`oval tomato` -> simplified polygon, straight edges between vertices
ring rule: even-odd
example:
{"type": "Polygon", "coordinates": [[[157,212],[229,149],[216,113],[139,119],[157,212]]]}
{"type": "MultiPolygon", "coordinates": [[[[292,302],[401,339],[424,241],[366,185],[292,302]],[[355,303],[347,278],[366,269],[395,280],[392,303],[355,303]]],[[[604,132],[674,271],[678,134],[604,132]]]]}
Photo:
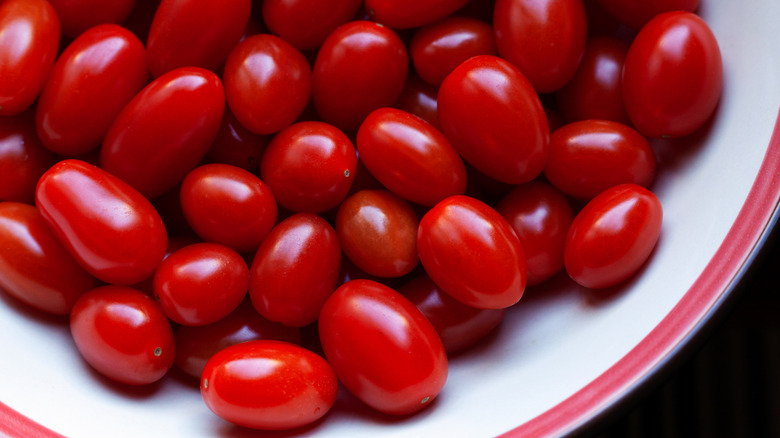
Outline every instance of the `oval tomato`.
{"type": "Polygon", "coordinates": [[[366,404],[383,413],[394,415],[404,415],[416,412],[431,404],[445,384],[448,372],[448,361],[442,342],[434,328],[421,312],[407,299],[393,289],[371,280],[352,280],[338,288],[325,303],[318,322],[320,340],[326,356],[339,379],[349,391],[366,404]]]}
{"type": "Polygon", "coordinates": [[[98,25],[107,23],[118,24],[124,22],[129,15],[135,4],[135,0],[114,0],[110,1],[100,0],[49,0],[59,17],[63,34],[72,38],[76,37],[88,29],[98,25]]]}
{"type": "Polygon", "coordinates": [[[75,302],[82,294],[98,285],[97,280],[81,268],[54,235],[35,207],[25,204],[13,202],[0,202],[0,281],[0,289],[29,305],[45,312],[62,315],[69,314],[75,302]]]}
{"type": "Polygon", "coordinates": [[[527,277],[526,259],[521,243],[510,225],[499,213],[483,202],[467,196],[453,196],[442,201],[426,213],[420,221],[417,240],[417,245],[420,261],[430,277],[442,290],[463,303],[478,308],[495,309],[508,307],[518,302],[524,293],[527,277]]]}
{"type": "Polygon", "coordinates": [[[443,132],[462,157],[480,171],[497,180],[512,184],[520,184],[531,180],[541,173],[547,158],[547,148],[549,140],[549,130],[544,110],[537,94],[522,73],[505,60],[490,55],[482,55],[471,58],[460,65],[443,81],[438,94],[438,112],[443,132]]]}
{"type": "Polygon", "coordinates": [[[163,258],[167,247],[167,234],[161,218],[150,202],[128,185],[106,171],[81,161],[72,159],[58,162],[42,176],[36,189],[36,202],[41,214],[68,251],[89,273],[108,283],[127,285],[139,282],[150,276],[163,258]]]}
{"type": "Polygon", "coordinates": [[[16,115],[28,109],[38,96],[54,65],[58,53],[60,40],[60,24],[56,11],[47,0],[6,0],[0,4],[0,79],[0,116],[16,115]]]}
{"type": "Polygon", "coordinates": [[[220,127],[225,105],[224,89],[218,77],[210,71],[195,67],[185,67],[170,72],[153,81],[131,100],[115,119],[104,140],[101,152],[101,167],[118,177],[149,198],[157,197],[180,183],[187,173],[196,167],[208,151],[220,127]]]}
{"type": "Polygon", "coordinates": [[[146,84],[148,78],[144,45],[131,32],[118,25],[104,24],[90,29],[79,36],[67,47],[57,61],[39,99],[36,115],[36,127],[41,140],[47,148],[61,155],[72,156],[84,153],[100,145],[106,133],[117,116],[124,107],[146,84]]]}
{"type": "Polygon", "coordinates": [[[85,292],[74,305],[70,318],[70,330],[78,350],[87,363],[99,372],[112,380],[131,385],[143,385],[155,382],[162,378],[173,365],[175,356],[175,345],[173,332],[167,318],[154,300],[138,290],[121,286],[104,286],[85,292]]]}
{"type": "Polygon", "coordinates": [[[584,7],[581,0],[546,0],[529,2],[524,0],[498,0],[495,6],[493,23],[498,51],[501,57],[515,65],[528,79],[536,90],[541,93],[553,92],[565,85],[573,76],[584,53],[587,36],[587,20],[584,7]]]}
{"type": "Polygon", "coordinates": [[[280,222],[269,234],[258,249],[251,265],[249,294],[254,306],[260,314],[272,321],[280,322],[286,325],[300,327],[310,324],[316,320],[324,302],[336,288],[339,275],[341,251],[337,234],[331,225],[319,216],[308,213],[298,213],[280,222]]]}
{"type": "Polygon", "coordinates": [[[0,201],[9,201],[24,202],[30,204],[34,202],[36,184],[41,176],[55,161],[54,157],[41,143],[35,131],[34,117],[31,110],[15,116],[0,117],[0,201]]]}
{"type": "Polygon", "coordinates": [[[626,109],[635,128],[649,137],[681,137],[692,133],[702,126],[713,113],[721,96],[723,77],[722,60],[717,40],[707,24],[699,17],[690,12],[676,11],[659,15],[645,25],[633,41],[626,56],[623,74],[623,95],[626,109]]]}
{"type": "Polygon", "coordinates": [[[467,183],[466,169],[458,153],[443,134],[430,124],[416,116],[394,108],[382,108],[370,113],[361,125],[357,135],[357,146],[362,162],[375,178],[386,187],[398,195],[412,202],[428,206],[432,206],[449,196],[463,194],[467,183]]]}
{"type": "Polygon", "coordinates": [[[316,110],[322,120],[346,131],[356,130],[367,115],[376,109],[393,105],[402,92],[408,72],[408,56],[404,44],[393,31],[377,23],[366,21],[354,21],[341,26],[328,36],[319,51],[314,66],[312,95],[316,110]]]}
{"type": "Polygon", "coordinates": [[[206,68],[213,71],[222,65],[233,47],[238,43],[249,21],[252,0],[162,0],[157,8],[149,33],[147,44],[147,58],[150,71],[155,78],[177,68],[194,66],[206,68]]]}
{"type": "Polygon", "coordinates": [[[310,424],[325,415],[335,403],[338,389],[338,382],[331,366],[320,356],[299,346],[279,341],[261,340],[242,343],[227,348],[214,355],[206,364],[201,380],[201,393],[204,401],[210,410],[222,418],[236,424],[254,429],[273,430],[292,429],[310,424]]]}
{"type": "Polygon", "coordinates": [[[226,63],[223,74],[226,96],[229,107],[238,120],[251,131],[260,134],[270,134],[275,133],[293,123],[303,112],[311,96],[311,70],[308,63],[302,54],[291,45],[275,35],[262,34],[246,38],[231,51],[226,63]]]}
{"type": "Polygon", "coordinates": [[[683,11],[694,12],[698,7],[700,0],[655,0],[651,1],[639,0],[596,0],[602,7],[621,22],[635,29],[639,30],[648,22],[657,15],[662,13],[680,10],[683,11]]]}
{"type": "Polygon", "coordinates": [[[648,188],[655,178],[656,162],[655,154],[648,140],[633,128],[616,122],[601,120],[584,120],[566,125],[555,131],[551,137],[549,158],[544,172],[545,176],[551,184],[572,197],[583,200],[589,200],[610,187],[625,183],[633,183],[648,188]]]}
{"type": "Polygon", "coordinates": [[[339,129],[326,123],[314,121],[298,122],[284,129],[273,138],[262,158],[260,170],[262,179],[267,183],[279,204],[287,209],[297,212],[321,213],[336,207],[347,195],[354,180],[357,163],[356,151],[350,139],[339,129]]]}
{"type": "Polygon", "coordinates": [[[346,23],[355,16],[362,4],[362,0],[264,0],[262,4],[262,16],[270,31],[278,35],[299,50],[305,50],[316,49],[322,44],[329,34],[339,26],[346,23]]]}
{"type": "Polygon", "coordinates": [[[409,74],[404,88],[401,95],[395,103],[395,107],[401,110],[415,115],[434,126],[436,129],[441,130],[438,114],[437,101],[438,87],[430,84],[421,79],[415,74],[409,74]]]}
{"type": "Polygon", "coordinates": [[[365,0],[365,6],[366,10],[373,20],[392,28],[403,29],[418,27],[440,20],[451,14],[467,4],[470,0],[395,0],[391,1],[377,0],[365,0]]]}
{"type": "Polygon", "coordinates": [[[180,201],[183,214],[187,221],[193,229],[203,240],[222,244],[242,253],[256,250],[276,222],[278,210],[274,197],[267,185],[255,175],[243,169],[225,164],[207,164],[195,168],[185,177],[180,190],[180,201]]]}
{"type": "Polygon", "coordinates": [[[623,184],[607,190],[590,201],[577,215],[572,223],[567,236],[564,258],[566,271],[580,285],[590,288],[603,288],[616,285],[632,276],[646,261],[654,248],[661,231],[663,213],[661,203],[651,191],[634,184],[623,184]]]}

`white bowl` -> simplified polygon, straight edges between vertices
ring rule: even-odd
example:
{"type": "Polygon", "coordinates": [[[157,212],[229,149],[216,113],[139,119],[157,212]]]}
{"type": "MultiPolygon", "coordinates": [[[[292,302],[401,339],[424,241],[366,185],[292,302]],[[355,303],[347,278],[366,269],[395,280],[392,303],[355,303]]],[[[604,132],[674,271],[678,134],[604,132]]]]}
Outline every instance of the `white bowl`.
{"type": "MultiPolygon", "coordinates": [[[[332,412],[316,425],[279,436],[429,436],[466,437],[559,435],[578,430],[610,414],[615,406],[663,368],[717,312],[760,249],[777,217],[775,210],[780,198],[780,137],[774,135],[780,103],[780,39],[775,28],[780,19],[780,2],[761,0],[703,0],[699,11],[717,35],[724,61],[724,88],[721,102],[711,125],[691,140],[656,142],[661,167],[654,189],[664,205],[664,224],[658,246],[641,274],[620,288],[599,292],[580,289],[560,275],[541,290],[529,291],[485,344],[452,358],[447,386],[432,406],[414,417],[399,420],[372,413],[343,390],[332,412]]],[[[6,295],[0,293],[0,371],[0,436],[49,437],[57,433],[75,437],[149,437],[254,436],[252,431],[234,427],[213,415],[202,402],[197,384],[175,376],[149,388],[126,388],[99,377],[78,355],[63,319],[46,317],[28,310],[6,295]]]]}

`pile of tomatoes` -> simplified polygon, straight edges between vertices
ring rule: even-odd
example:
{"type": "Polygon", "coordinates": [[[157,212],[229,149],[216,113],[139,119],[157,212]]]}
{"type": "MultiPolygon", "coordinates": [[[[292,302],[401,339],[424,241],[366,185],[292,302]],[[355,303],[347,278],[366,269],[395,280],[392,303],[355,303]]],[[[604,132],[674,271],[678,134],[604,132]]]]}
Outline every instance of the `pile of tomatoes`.
{"type": "Polygon", "coordinates": [[[721,54],[712,31],[695,13],[699,0],[263,0],[2,0],[0,14],[0,288],[39,311],[68,316],[75,345],[88,364],[111,379],[131,385],[155,383],[175,365],[198,380],[205,404],[216,414],[239,425],[262,429],[289,429],[312,423],[329,412],[340,384],[366,404],[386,414],[407,415],[429,406],[446,384],[448,355],[474,345],[500,323],[506,309],[520,301],[525,291],[564,271],[582,287],[605,288],[625,282],[646,262],[661,232],[662,206],[650,189],[658,166],[649,138],[683,137],[699,131],[715,110],[722,88],[721,54]]]}

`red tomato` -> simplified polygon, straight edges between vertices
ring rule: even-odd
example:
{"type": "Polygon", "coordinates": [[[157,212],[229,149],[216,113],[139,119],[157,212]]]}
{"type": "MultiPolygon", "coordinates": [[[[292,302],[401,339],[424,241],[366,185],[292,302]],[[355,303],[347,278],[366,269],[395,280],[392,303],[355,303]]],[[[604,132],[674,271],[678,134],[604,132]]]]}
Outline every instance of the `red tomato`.
{"type": "Polygon", "coordinates": [[[584,120],[566,125],[555,131],[551,136],[549,157],[544,173],[550,183],[568,195],[581,200],[589,200],[610,187],[624,183],[634,183],[648,188],[655,178],[656,158],[648,140],[633,128],[616,122],[601,120],[584,120]]]}
{"type": "Polygon", "coordinates": [[[204,401],[210,410],[220,417],[238,425],[255,429],[278,430],[298,428],[314,422],[326,414],[336,401],[338,382],[331,366],[320,356],[299,346],[280,341],[260,340],[246,342],[226,348],[213,356],[206,364],[201,380],[201,392],[204,401]]]}
{"type": "Polygon", "coordinates": [[[279,131],[296,121],[303,112],[311,96],[311,70],[304,56],[291,45],[280,38],[273,35],[262,34],[246,38],[231,51],[226,63],[223,76],[228,105],[238,120],[251,131],[260,134],[271,134],[279,131]]]}
{"type": "Polygon", "coordinates": [[[321,119],[346,131],[356,130],[367,115],[376,109],[393,105],[403,90],[408,71],[408,57],[404,44],[393,31],[379,24],[368,21],[354,21],[341,26],[328,36],[319,51],[314,65],[312,94],[315,107],[321,119]]]}
{"type": "Polygon", "coordinates": [[[549,141],[549,130],[546,117],[538,96],[523,74],[505,60],[487,55],[480,55],[467,60],[454,70],[441,85],[438,96],[439,117],[444,133],[465,160],[492,178],[511,184],[520,184],[532,180],[542,172],[547,156],[547,145],[549,141]]]}
{"type": "Polygon", "coordinates": [[[398,291],[412,302],[432,324],[441,338],[444,347],[449,355],[466,349],[476,344],[497,327],[501,323],[506,309],[477,309],[464,304],[445,293],[425,274],[421,274],[405,284],[398,291]]]}
{"type": "Polygon", "coordinates": [[[226,347],[244,342],[256,340],[276,340],[299,344],[301,340],[301,334],[298,328],[288,327],[276,322],[272,322],[258,314],[249,301],[245,299],[235,310],[225,317],[211,324],[200,326],[181,326],[175,331],[176,351],[175,364],[186,373],[199,379],[209,358],[226,347]]]}
{"type": "Polygon", "coordinates": [[[170,319],[182,325],[199,326],[216,322],[234,311],[244,298],[248,290],[249,272],[247,265],[243,258],[233,250],[223,245],[212,243],[196,243],[172,252],[158,267],[154,276],[154,293],[164,312],[170,319]]]}
{"type": "Polygon", "coordinates": [[[362,161],[368,170],[387,188],[409,201],[428,206],[432,206],[449,196],[463,194],[467,183],[466,169],[458,153],[443,134],[430,124],[415,115],[393,108],[382,108],[371,113],[361,125],[357,135],[357,147],[362,161]]]}
{"type": "Polygon", "coordinates": [[[16,115],[28,109],[38,96],[53,67],[58,53],[60,40],[60,26],[57,13],[47,0],[6,0],[0,4],[0,79],[0,116],[16,115]]]}
{"type": "Polygon", "coordinates": [[[221,125],[216,138],[207,153],[206,159],[212,162],[233,165],[251,171],[258,169],[262,157],[270,139],[266,136],[256,134],[250,131],[239,122],[230,110],[226,108],[221,125]]]}
{"type": "Polygon", "coordinates": [[[527,277],[526,258],[519,239],[508,222],[499,213],[483,202],[467,196],[453,196],[442,201],[426,213],[420,221],[417,239],[417,247],[421,263],[430,277],[442,290],[463,303],[476,308],[495,309],[508,307],[518,302],[524,293],[527,277]]]}
{"type": "Polygon", "coordinates": [[[316,49],[321,45],[329,34],[339,26],[348,22],[355,16],[362,3],[361,0],[264,0],[262,4],[262,13],[264,21],[270,30],[298,49],[303,50],[316,49]]]}
{"type": "Polygon", "coordinates": [[[172,71],[158,78],[145,87],[119,114],[106,135],[101,152],[101,167],[125,181],[149,199],[160,195],[180,183],[186,174],[197,166],[209,149],[219,129],[225,105],[224,90],[218,77],[209,71],[194,66],[172,71]]]}
{"type": "Polygon", "coordinates": [[[418,27],[440,20],[451,14],[467,4],[470,0],[365,0],[365,7],[372,19],[392,28],[402,29],[418,27]]]}
{"type": "Polygon", "coordinates": [[[558,90],[570,80],[576,71],[585,50],[587,34],[587,21],[584,8],[581,0],[546,0],[536,1],[514,0],[497,0],[494,12],[494,25],[496,41],[501,57],[515,65],[530,80],[537,92],[544,93],[558,90]]]}
{"type": "Polygon", "coordinates": [[[233,47],[238,43],[250,18],[251,0],[162,0],[154,16],[147,43],[147,55],[149,70],[155,78],[177,68],[192,66],[202,67],[213,71],[222,65],[233,47]]]}
{"type": "Polygon", "coordinates": [[[623,102],[622,83],[622,72],[628,45],[617,38],[603,36],[590,39],[587,44],[584,55],[577,71],[572,79],[556,93],[557,107],[565,119],[570,122],[589,119],[611,120],[625,124],[631,124],[623,102]]]}
{"type": "MultiPolygon", "coordinates": [[[[100,0],[49,0],[59,17],[63,34],[72,38],[77,36],[88,29],[100,24],[109,23],[118,24],[123,22],[129,15],[134,6],[135,0],[114,0],[110,1],[100,0]]],[[[141,0],[141,2],[148,2],[148,0],[141,0]]]]}
{"type": "Polygon", "coordinates": [[[417,215],[407,201],[385,190],[363,190],[347,198],[339,207],[336,218],[336,230],[344,253],[355,265],[367,273],[380,277],[400,277],[410,272],[417,264],[416,238],[418,223],[417,215]]]}
{"type": "Polygon", "coordinates": [[[78,160],[65,160],[56,164],[41,177],[36,190],[36,202],[41,214],[68,251],[86,270],[99,279],[109,283],[128,285],[136,283],[151,275],[164,256],[167,246],[167,234],[160,216],[151,204],[142,195],[114,176],[94,166],[78,160]]]}
{"type": "Polygon", "coordinates": [[[355,177],[357,158],[355,148],[347,136],[337,128],[326,123],[314,121],[296,123],[283,130],[272,139],[262,159],[261,166],[261,177],[269,186],[279,204],[284,207],[296,212],[322,213],[335,207],[346,197],[355,177]]]}
{"type": "Polygon", "coordinates": [[[403,111],[416,115],[441,131],[441,127],[438,116],[437,101],[438,87],[430,84],[424,81],[414,74],[408,75],[406,84],[399,98],[395,103],[395,107],[403,111]]]}
{"type": "Polygon", "coordinates": [[[318,324],[321,343],[327,358],[339,379],[349,391],[366,404],[381,412],[393,415],[407,415],[418,411],[431,404],[445,384],[448,372],[448,361],[442,342],[433,326],[411,302],[393,289],[371,280],[353,280],[339,287],[324,305],[318,324]]]}
{"type": "Polygon", "coordinates": [[[68,156],[79,155],[99,146],[114,120],[127,103],[146,85],[148,77],[144,46],[131,32],[117,25],[103,24],[90,29],[82,34],[71,43],[58,59],[43,90],[37,107],[36,118],[37,131],[44,145],[55,153],[68,156]]]}
{"type": "Polygon", "coordinates": [[[332,226],[319,216],[308,213],[298,213],[280,222],[269,234],[258,250],[251,265],[249,294],[254,306],[260,314],[272,321],[277,321],[289,326],[301,327],[313,323],[317,318],[324,302],[336,288],[339,275],[341,252],[338,237],[332,226]]]}
{"type": "Polygon", "coordinates": [[[678,11],[661,14],[645,25],[633,41],[626,56],[623,74],[623,93],[626,109],[636,129],[649,137],[681,137],[692,133],[702,126],[713,113],[721,95],[723,76],[720,50],[714,35],[706,23],[693,13],[678,11]]]}
{"type": "Polygon", "coordinates": [[[581,285],[590,288],[603,288],[616,285],[629,278],[646,262],[655,246],[661,230],[663,213],[661,203],[651,191],[634,184],[623,184],[607,190],[593,199],[577,214],[568,232],[565,248],[565,268],[571,278],[581,285]]]}
{"type": "Polygon", "coordinates": [[[141,292],[128,287],[118,286],[103,286],[84,293],[75,304],[70,316],[70,330],[78,350],[89,365],[108,378],[128,385],[143,385],[155,382],[162,378],[173,365],[175,356],[175,346],[173,333],[167,318],[154,300],[141,292]]]}
{"type": "Polygon", "coordinates": [[[428,25],[418,30],[414,35],[409,46],[409,52],[417,74],[424,80],[434,85],[440,85],[444,78],[461,63],[471,57],[479,55],[498,55],[492,28],[489,24],[473,18],[453,16],[428,25]]]}
{"type": "MultiPolygon", "coordinates": [[[[167,249],[163,259],[167,258],[171,253],[191,244],[201,243],[201,240],[194,236],[190,235],[169,235],[167,249]]],[[[150,297],[154,297],[154,275],[151,276],[138,283],[133,284],[131,287],[139,290],[143,292],[150,297]]]]}
{"type": "Polygon", "coordinates": [[[572,207],[567,197],[553,186],[541,181],[534,181],[515,188],[496,203],[496,209],[510,224],[519,238],[525,253],[528,272],[527,286],[536,285],[551,277],[564,267],[564,247],[567,233],[574,216],[572,207]]]}
{"type": "Polygon", "coordinates": [[[665,12],[680,10],[691,12],[695,11],[698,7],[700,0],[655,0],[651,1],[641,0],[596,0],[607,11],[618,19],[623,23],[635,29],[640,29],[655,16],[665,12]]]}
{"type": "Polygon", "coordinates": [[[35,207],[25,204],[13,202],[0,202],[0,289],[29,305],[45,312],[67,316],[80,295],[97,286],[97,280],[83,270],[59,242],[35,207]]]}
{"type": "Polygon", "coordinates": [[[185,177],[180,190],[180,201],[184,216],[193,229],[203,240],[222,244],[240,252],[254,251],[260,244],[276,222],[278,210],[273,195],[267,185],[255,175],[243,169],[225,164],[206,164],[196,168],[185,177]]]}
{"type": "Polygon", "coordinates": [[[0,117],[0,201],[14,201],[32,204],[34,200],[36,184],[41,175],[55,162],[54,156],[43,147],[35,131],[33,113],[29,111],[15,116],[0,117]]]}

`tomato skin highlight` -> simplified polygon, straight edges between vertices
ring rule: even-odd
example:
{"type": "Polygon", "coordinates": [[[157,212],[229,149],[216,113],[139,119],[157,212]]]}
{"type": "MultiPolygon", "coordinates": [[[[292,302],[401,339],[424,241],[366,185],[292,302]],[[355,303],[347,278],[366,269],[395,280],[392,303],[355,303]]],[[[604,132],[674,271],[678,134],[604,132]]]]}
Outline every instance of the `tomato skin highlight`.
{"type": "Polygon", "coordinates": [[[225,106],[225,96],[221,81],[213,72],[197,67],[184,67],[172,71],[154,80],[132,99],[116,118],[104,139],[100,157],[101,167],[120,178],[150,199],[159,196],[180,183],[187,173],[196,167],[207,153],[219,130],[225,106]]]}
{"type": "Polygon", "coordinates": [[[465,61],[446,77],[439,90],[438,99],[438,113],[443,132],[464,160],[492,178],[510,184],[520,184],[530,181],[541,173],[547,158],[547,149],[549,141],[549,129],[546,116],[539,97],[522,73],[505,60],[490,55],[480,55],[465,61]]]}
{"type": "Polygon", "coordinates": [[[564,258],[566,271],[576,282],[585,287],[597,289],[616,285],[630,278],[647,260],[656,244],[661,231],[663,215],[661,203],[651,191],[634,184],[623,184],[607,190],[590,201],[575,217],[567,235],[564,258]]]}
{"type": "Polygon", "coordinates": [[[339,379],[349,391],[365,403],[378,411],[392,415],[405,415],[417,412],[429,405],[443,388],[448,374],[448,361],[443,345],[433,326],[411,302],[393,289],[371,280],[352,280],[339,287],[324,305],[318,321],[320,340],[326,356],[339,379]]]}
{"type": "Polygon", "coordinates": [[[36,111],[36,127],[41,140],[50,151],[67,156],[75,156],[86,152],[100,145],[105,135],[116,117],[129,101],[146,85],[148,78],[144,46],[135,35],[118,25],[104,24],[90,29],[74,40],[58,59],[42,91],[36,111]]]}
{"type": "Polygon", "coordinates": [[[76,300],[85,292],[98,286],[98,281],[79,266],[58,240],[34,206],[15,202],[0,202],[0,246],[3,250],[0,254],[0,288],[21,301],[44,312],[60,315],[69,314],[76,300]]]}
{"type": "Polygon", "coordinates": [[[79,352],[88,364],[108,378],[127,385],[146,385],[160,380],[173,365],[175,356],[175,345],[173,332],[167,318],[154,300],[140,291],[124,286],[102,286],[87,292],[81,296],[74,306],[70,318],[70,330],[79,352]]]}
{"type": "Polygon", "coordinates": [[[8,116],[20,114],[30,107],[38,96],[52,69],[58,54],[60,39],[60,23],[56,11],[47,0],[7,0],[0,4],[0,79],[0,116],[8,116]]]}
{"type": "Polygon", "coordinates": [[[626,56],[623,72],[623,95],[627,113],[637,130],[650,137],[681,137],[691,134],[705,124],[715,110],[721,95],[723,83],[723,69],[721,55],[717,40],[708,25],[698,16],[690,12],[674,11],[658,15],[645,25],[633,41],[626,56]]]}
{"type": "Polygon", "coordinates": [[[99,279],[109,283],[123,285],[135,284],[150,276],[162,260],[167,248],[167,233],[161,218],[149,201],[127,184],[103,170],[79,160],[71,159],[58,162],[41,177],[36,190],[36,202],[41,214],[66,249],[86,270],[99,279]]]}
{"type": "Polygon", "coordinates": [[[206,364],[201,379],[201,393],[208,408],[223,419],[248,428],[267,430],[283,430],[301,427],[316,421],[327,413],[336,401],[338,382],[330,365],[320,356],[299,346],[279,341],[259,340],[246,342],[226,348],[213,356],[206,364]]]}
{"type": "Polygon", "coordinates": [[[524,293],[527,279],[526,256],[517,236],[507,221],[495,210],[481,201],[467,196],[453,196],[442,201],[426,213],[421,219],[418,231],[417,246],[421,263],[432,280],[445,292],[465,304],[481,309],[498,309],[508,307],[518,302],[524,293]]]}

